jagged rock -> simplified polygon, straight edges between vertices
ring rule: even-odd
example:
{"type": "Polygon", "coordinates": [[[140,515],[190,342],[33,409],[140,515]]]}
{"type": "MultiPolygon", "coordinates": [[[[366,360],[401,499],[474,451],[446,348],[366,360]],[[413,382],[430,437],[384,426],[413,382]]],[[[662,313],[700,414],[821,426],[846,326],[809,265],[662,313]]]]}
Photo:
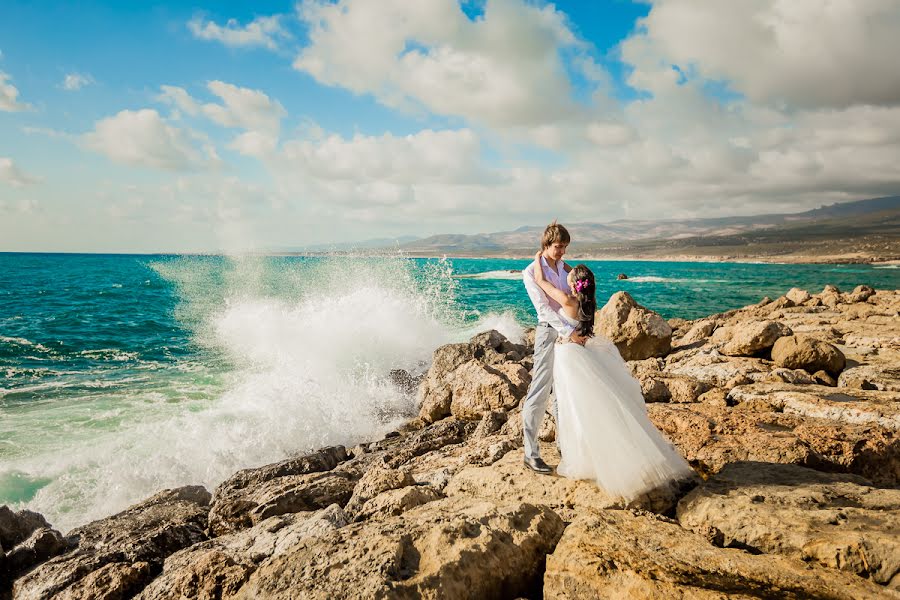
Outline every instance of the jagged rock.
{"type": "Polygon", "coordinates": [[[450,411],[453,416],[466,420],[479,420],[484,413],[494,410],[509,410],[516,407],[526,394],[531,377],[529,373],[518,363],[506,363],[490,366],[474,360],[462,365],[455,370],[450,383],[451,399],[450,411]]]}
{"type": "Polygon", "coordinates": [[[900,404],[894,394],[877,391],[849,390],[837,390],[827,387],[812,385],[792,385],[757,383],[732,389],[729,395],[729,399],[742,405],[749,401],[763,399],[776,410],[786,413],[832,420],[852,424],[876,424],[887,429],[900,431],[900,404]]]}
{"type": "Polygon", "coordinates": [[[772,359],[779,366],[791,369],[804,369],[811,374],[821,369],[836,376],[842,371],[846,363],[845,357],[841,351],[831,344],[817,339],[805,336],[790,335],[779,339],[772,348],[772,359]]]}
{"type": "Polygon", "coordinates": [[[770,372],[764,381],[778,382],[782,382],[799,385],[816,384],[816,379],[806,371],[799,369],[777,368],[770,372]]]}
{"type": "Polygon", "coordinates": [[[188,486],[162,492],[120,513],[75,529],[67,536],[77,542],[77,549],[43,563],[16,581],[12,593],[17,600],[34,600],[53,597],[126,597],[139,591],[161,567],[166,557],[179,550],[206,539],[205,531],[210,493],[200,486],[188,486]]]}
{"type": "Polygon", "coordinates": [[[853,291],[845,295],[845,301],[849,303],[857,303],[866,301],[876,293],[872,287],[864,285],[856,286],[853,291]]]}
{"type": "Polygon", "coordinates": [[[645,402],[668,402],[671,398],[671,394],[668,387],[662,377],[651,375],[644,375],[638,379],[645,402]]]}
{"type": "Polygon", "coordinates": [[[697,322],[679,339],[679,345],[687,345],[707,339],[715,330],[717,326],[717,322],[709,319],[705,319],[697,322]]]}
{"type": "Polygon", "coordinates": [[[469,343],[444,345],[434,352],[432,365],[419,389],[420,417],[427,423],[435,422],[453,414],[468,419],[478,419],[485,410],[514,408],[527,391],[531,376],[523,364],[531,360],[523,361],[530,352],[526,346],[513,343],[494,330],[474,336],[469,343]]]}
{"type": "Polygon", "coordinates": [[[51,527],[42,514],[27,510],[22,510],[17,512],[4,505],[0,507],[0,546],[8,551],[29,538],[38,529],[51,527]]]}
{"type": "Polygon", "coordinates": [[[811,295],[805,290],[798,288],[794,287],[789,290],[785,295],[785,297],[792,301],[796,305],[800,305],[806,302],[811,299],[811,295]]]}
{"type": "Polygon", "coordinates": [[[650,419],[680,451],[696,470],[703,474],[715,473],[727,464],[740,461],[753,461],[801,465],[824,470],[855,473],[881,485],[900,485],[900,439],[896,431],[873,424],[853,424],[818,418],[760,410],[740,410],[743,403],[737,407],[727,408],[705,405],[651,404],[647,406],[650,419]]]}
{"type": "Polygon", "coordinates": [[[874,488],[866,480],[852,475],[823,473],[797,466],[760,463],[736,463],[727,466],[680,501],[676,512],[681,525],[696,532],[713,529],[722,535],[721,544],[766,553],[776,553],[827,567],[851,572],[897,590],[900,586],[900,490],[874,488]]]}
{"type": "Polygon", "coordinates": [[[791,335],[792,332],[789,327],[779,322],[770,320],[753,322],[733,328],[730,341],[721,348],[721,353],[730,356],[754,356],[772,347],[780,337],[791,335]]]}
{"type": "Polygon", "coordinates": [[[147,586],[137,598],[141,600],[167,600],[171,598],[232,598],[257,567],[268,559],[282,555],[304,539],[323,535],[346,525],[348,520],[342,509],[335,504],[313,513],[291,513],[268,518],[252,528],[206,541],[177,552],[166,559],[162,573],[147,586]]]}
{"type": "Polygon", "coordinates": [[[356,477],[344,471],[330,471],[328,472],[278,477],[215,498],[209,513],[209,530],[216,535],[222,535],[252,526],[270,517],[282,514],[317,510],[333,504],[344,505],[350,498],[356,483],[356,477]]]}
{"type": "Polygon", "coordinates": [[[880,365],[859,365],[847,369],[840,374],[837,385],[842,388],[852,388],[864,390],[875,390],[895,392],[900,392],[900,367],[880,365]]]}
{"type": "Polygon", "coordinates": [[[354,521],[360,521],[385,518],[399,515],[415,507],[444,498],[443,494],[433,487],[426,485],[412,485],[410,486],[387,490],[368,500],[356,511],[354,521]]]}
{"type": "Polygon", "coordinates": [[[769,314],[773,314],[783,309],[795,307],[795,303],[787,297],[783,296],[771,302],[764,305],[765,311],[769,314]]]}
{"type": "Polygon", "coordinates": [[[288,553],[269,560],[252,575],[235,597],[245,599],[265,598],[273,600],[292,598],[324,599],[363,598],[466,598],[515,597],[528,594],[539,581],[545,555],[554,547],[564,528],[562,520],[548,508],[519,503],[503,507],[469,498],[454,498],[429,503],[387,520],[353,524],[320,537],[302,541],[288,553]]]}
{"type": "MultiPolygon", "coordinates": [[[[110,600],[124,598],[131,598],[135,592],[140,591],[152,576],[153,568],[151,564],[145,561],[132,562],[110,562],[84,576],[59,593],[52,596],[56,600],[74,600],[97,599],[110,600]]],[[[18,594],[16,598],[22,597],[18,594]]]]}
{"type": "Polygon", "coordinates": [[[477,439],[489,436],[500,430],[507,421],[508,414],[503,411],[488,411],[483,414],[481,420],[472,435],[472,438],[477,439]]]}
{"type": "Polygon", "coordinates": [[[595,321],[597,330],[613,342],[625,360],[640,360],[667,354],[671,350],[672,329],[666,321],[656,313],[641,306],[626,292],[616,292],[596,314],[595,321]]]}
{"type": "Polygon", "coordinates": [[[819,370],[813,374],[813,378],[815,382],[821,385],[832,387],[837,387],[837,382],[830,374],[823,370],[819,370]]]}
{"type": "Polygon", "coordinates": [[[734,357],[722,356],[716,349],[704,348],[689,356],[681,357],[677,360],[670,360],[665,369],[665,375],[682,375],[706,383],[713,386],[728,388],[735,386],[737,381],[751,381],[764,378],[772,369],[772,364],[758,358],[734,357]]]}
{"type": "Polygon", "coordinates": [[[713,388],[705,392],[698,397],[697,401],[706,404],[714,406],[724,407],[728,406],[728,392],[724,388],[714,387],[713,388]]]}
{"type": "Polygon", "coordinates": [[[367,471],[355,486],[353,493],[345,508],[348,514],[355,515],[366,502],[383,492],[408,486],[415,485],[415,481],[412,477],[411,472],[408,468],[396,469],[383,464],[375,464],[367,471]]]}
{"type": "Polygon", "coordinates": [[[858,577],[778,556],[755,556],[739,550],[714,547],[701,536],[683,529],[674,522],[659,516],[607,510],[582,516],[568,526],[553,553],[547,557],[543,597],[550,600],[587,599],[655,599],[776,598],[827,598],[831,600],[856,600],[860,598],[896,598],[893,593],[858,577]]]}
{"type": "Polygon", "coordinates": [[[47,560],[64,552],[68,547],[67,541],[59,532],[47,527],[43,527],[33,532],[26,540],[20,543],[6,554],[4,567],[9,574],[15,576],[47,560]]]}
{"type": "Polygon", "coordinates": [[[252,485],[259,484],[280,477],[291,475],[300,475],[318,472],[330,471],[349,458],[344,446],[332,446],[304,455],[257,468],[245,469],[237,472],[219,485],[214,493],[215,497],[222,497],[252,485]]]}
{"type": "Polygon", "coordinates": [[[842,302],[842,298],[841,291],[836,286],[830,285],[826,285],[821,293],[819,294],[819,298],[825,306],[835,307],[842,302]]]}

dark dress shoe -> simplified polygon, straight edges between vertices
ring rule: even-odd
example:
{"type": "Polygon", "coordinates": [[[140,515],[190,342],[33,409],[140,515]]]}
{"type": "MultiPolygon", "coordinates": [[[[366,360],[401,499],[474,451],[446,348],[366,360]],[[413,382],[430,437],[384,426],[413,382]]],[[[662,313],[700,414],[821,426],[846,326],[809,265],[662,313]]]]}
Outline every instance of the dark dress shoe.
{"type": "Polygon", "coordinates": [[[552,473],[552,468],[539,457],[535,458],[530,458],[526,457],[524,460],[524,464],[529,468],[534,471],[540,474],[548,474],[552,473]]]}

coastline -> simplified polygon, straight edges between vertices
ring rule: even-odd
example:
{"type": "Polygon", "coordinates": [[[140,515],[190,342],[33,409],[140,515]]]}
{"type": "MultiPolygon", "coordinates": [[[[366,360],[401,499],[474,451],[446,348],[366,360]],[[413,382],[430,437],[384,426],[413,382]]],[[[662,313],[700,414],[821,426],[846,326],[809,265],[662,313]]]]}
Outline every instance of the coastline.
{"type": "MultiPolygon", "coordinates": [[[[872,488],[899,497],[900,455],[900,381],[894,367],[900,358],[900,293],[861,286],[845,293],[830,286],[815,295],[795,288],[783,297],[690,321],[662,318],[638,305],[627,305],[640,318],[611,322],[609,332],[623,331],[621,351],[641,385],[650,416],[704,478],[692,489],[667,490],[625,506],[589,482],[534,475],[522,467],[520,404],[530,378],[530,349],[490,332],[436,349],[431,369],[422,381],[401,381],[419,392],[421,412],[383,439],[363,442],[352,448],[330,448],[236,473],[211,493],[196,485],[164,491],[116,515],[77,528],[65,537],[30,516],[34,534],[7,552],[0,570],[14,568],[17,548],[38,536],[28,549],[32,563],[17,579],[14,597],[66,592],[139,594],[146,600],[189,591],[198,585],[219,586],[219,597],[288,597],[297,590],[337,598],[404,590],[421,594],[441,588],[452,598],[510,590],[525,596],[570,597],[573,589],[614,589],[618,570],[585,573],[566,565],[607,559],[625,565],[639,594],[658,586],[656,573],[670,568],[642,548],[622,549],[613,540],[635,535],[672,548],[694,586],[715,591],[704,572],[712,564],[756,590],[796,589],[815,597],[826,588],[847,590],[848,597],[888,597],[892,571],[880,574],[869,567],[892,564],[889,525],[862,530],[875,548],[865,567],[827,561],[846,542],[821,532],[830,550],[801,562],[788,547],[770,547],[740,535],[773,535],[780,526],[817,527],[806,513],[829,509],[808,498],[832,494],[838,507],[854,502],[868,512],[859,519],[896,518],[851,496],[872,488]],[[782,363],[776,341],[796,337],[791,330],[814,336],[838,352],[846,364],[814,370],[818,363],[782,363]],[[781,504],[785,489],[793,489],[811,505],[788,514],[781,504]],[[454,586],[448,571],[478,582],[472,590],[454,586]],[[728,535],[754,553],[726,548],[715,536],[728,535]],[[718,513],[702,504],[718,497],[725,503],[718,513]],[[626,322],[654,323],[650,329],[628,329],[626,322]],[[776,525],[766,521],[768,510],[787,520],[776,525]],[[507,558],[499,564],[490,561],[499,551],[507,558]],[[420,558],[390,562],[411,552],[420,558]]],[[[548,421],[541,435],[545,456],[555,462],[555,427],[548,421]]],[[[668,582],[664,594],[680,593],[682,583],[668,582]]]]}

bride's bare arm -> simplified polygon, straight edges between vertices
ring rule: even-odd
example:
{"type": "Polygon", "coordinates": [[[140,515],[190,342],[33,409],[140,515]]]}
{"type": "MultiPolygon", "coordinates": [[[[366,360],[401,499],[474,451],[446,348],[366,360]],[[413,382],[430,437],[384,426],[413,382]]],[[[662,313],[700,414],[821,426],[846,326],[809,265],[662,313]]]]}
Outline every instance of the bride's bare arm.
{"type": "Polygon", "coordinates": [[[544,292],[551,298],[563,306],[569,306],[578,301],[572,297],[557,288],[544,278],[540,257],[542,256],[540,252],[535,256],[534,275],[535,281],[544,292]]]}

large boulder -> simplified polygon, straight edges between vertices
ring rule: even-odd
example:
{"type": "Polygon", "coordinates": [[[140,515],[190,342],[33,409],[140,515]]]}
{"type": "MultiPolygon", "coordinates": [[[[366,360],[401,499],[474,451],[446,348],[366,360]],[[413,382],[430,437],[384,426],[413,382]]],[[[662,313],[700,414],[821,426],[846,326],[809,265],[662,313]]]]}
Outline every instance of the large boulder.
{"type": "Polygon", "coordinates": [[[747,323],[733,328],[730,340],[721,349],[722,354],[730,356],[753,356],[770,349],[780,337],[791,335],[791,329],[778,321],[767,320],[747,323]]]}
{"type": "Polygon", "coordinates": [[[587,599],[685,599],[710,600],[728,597],[741,598],[817,598],[834,600],[897,598],[891,591],[852,575],[778,556],[754,556],[742,550],[717,548],[701,536],[681,528],[678,524],[661,517],[618,510],[606,510],[583,515],[568,526],[553,553],[547,557],[543,597],[550,600],[587,599]]]}
{"type": "Polygon", "coordinates": [[[498,410],[512,410],[525,397],[532,376],[518,363],[506,363],[489,365],[473,360],[462,365],[455,370],[450,383],[451,395],[450,411],[453,416],[465,420],[480,420],[485,413],[498,410]]]}
{"type": "Polygon", "coordinates": [[[808,336],[788,335],[777,340],[772,348],[772,359],[777,365],[790,369],[802,369],[810,373],[823,370],[833,375],[838,375],[843,369],[846,363],[845,355],[832,344],[808,336]]]}
{"type": "Polygon", "coordinates": [[[799,305],[803,304],[811,299],[811,295],[805,290],[798,288],[794,287],[789,290],[785,295],[785,297],[792,301],[795,305],[799,305]]]}
{"type": "Polygon", "coordinates": [[[865,285],[860,285],[855,287],[853,291],[845,294],[845,301],[849,303],[857,303],[866,301],[876,293],[872,287],[865,285]]]}
{"type": "Polygon", "coordinates": [[[595,323],[598,332],[605,336],[614,343],[625,360],[640,360],[665,355],[671,350],[672,328],[660,315],[639,305],[627,292],[616,292],[596,314],[595,323]]]}
{"type": "Polygon", "coordinates": [[[524,397],[530,382],[528,348],[522,345],[512,343],[497,331],[493,330],[476,335],[467,343],[450,344],[440,347],[434,352],[432,364],[419,389],[418,398],[420,409],[419,417],[426,423],[432,423],[452,415],[462,415],[466,419],[478,419],[485,411],[512,408],[524,397]]]}
{"type": "Polygon", "coordinates": [[[424,504],[398,517],[349,525],[319,537],[303,540],[287,553],[269,560],[251,575],[235,597],[246,599],[266,598],[273,600],[293,598],[323,599],[376,598],[472,599],[529,596],[539,588],[545,555],[553,549],[565,526],[562,520],[546,507],[518,503],[502,506],[470,498],[452,498],[424,504]]]}
{"type": "Polygon", "coordinates": [[[824,305],[830,307],[835,307],[843,301],[843,298],[840,289],[833,285],[826,285],[823,290],[819,295],[819,298],[824,305]]]}
{"type": "Polygon", "coordinates": [[[698,533],[714,532],[722,546],[748,549],[762,553],[775,553],[845,571],[871,579],[877,583],[900,590],[900,490],[874,488],[866,480],[852,475],[823,473],[797,466],[750,462],[731,464],[683,498],[676,509],[680,525],[698,533]]]}
{"type": "Polygon", "coordinates": [[[162,492],[120,513],[75,529],[68,534],[76,549],[43,563],[16,581],[12,593],[17,600],[76,597],[108,598],[129,597],[140,591],[161,568],[166,557],[177,551],[204,540],[210,494],[201,486],[188,486],[162,492]]]}

